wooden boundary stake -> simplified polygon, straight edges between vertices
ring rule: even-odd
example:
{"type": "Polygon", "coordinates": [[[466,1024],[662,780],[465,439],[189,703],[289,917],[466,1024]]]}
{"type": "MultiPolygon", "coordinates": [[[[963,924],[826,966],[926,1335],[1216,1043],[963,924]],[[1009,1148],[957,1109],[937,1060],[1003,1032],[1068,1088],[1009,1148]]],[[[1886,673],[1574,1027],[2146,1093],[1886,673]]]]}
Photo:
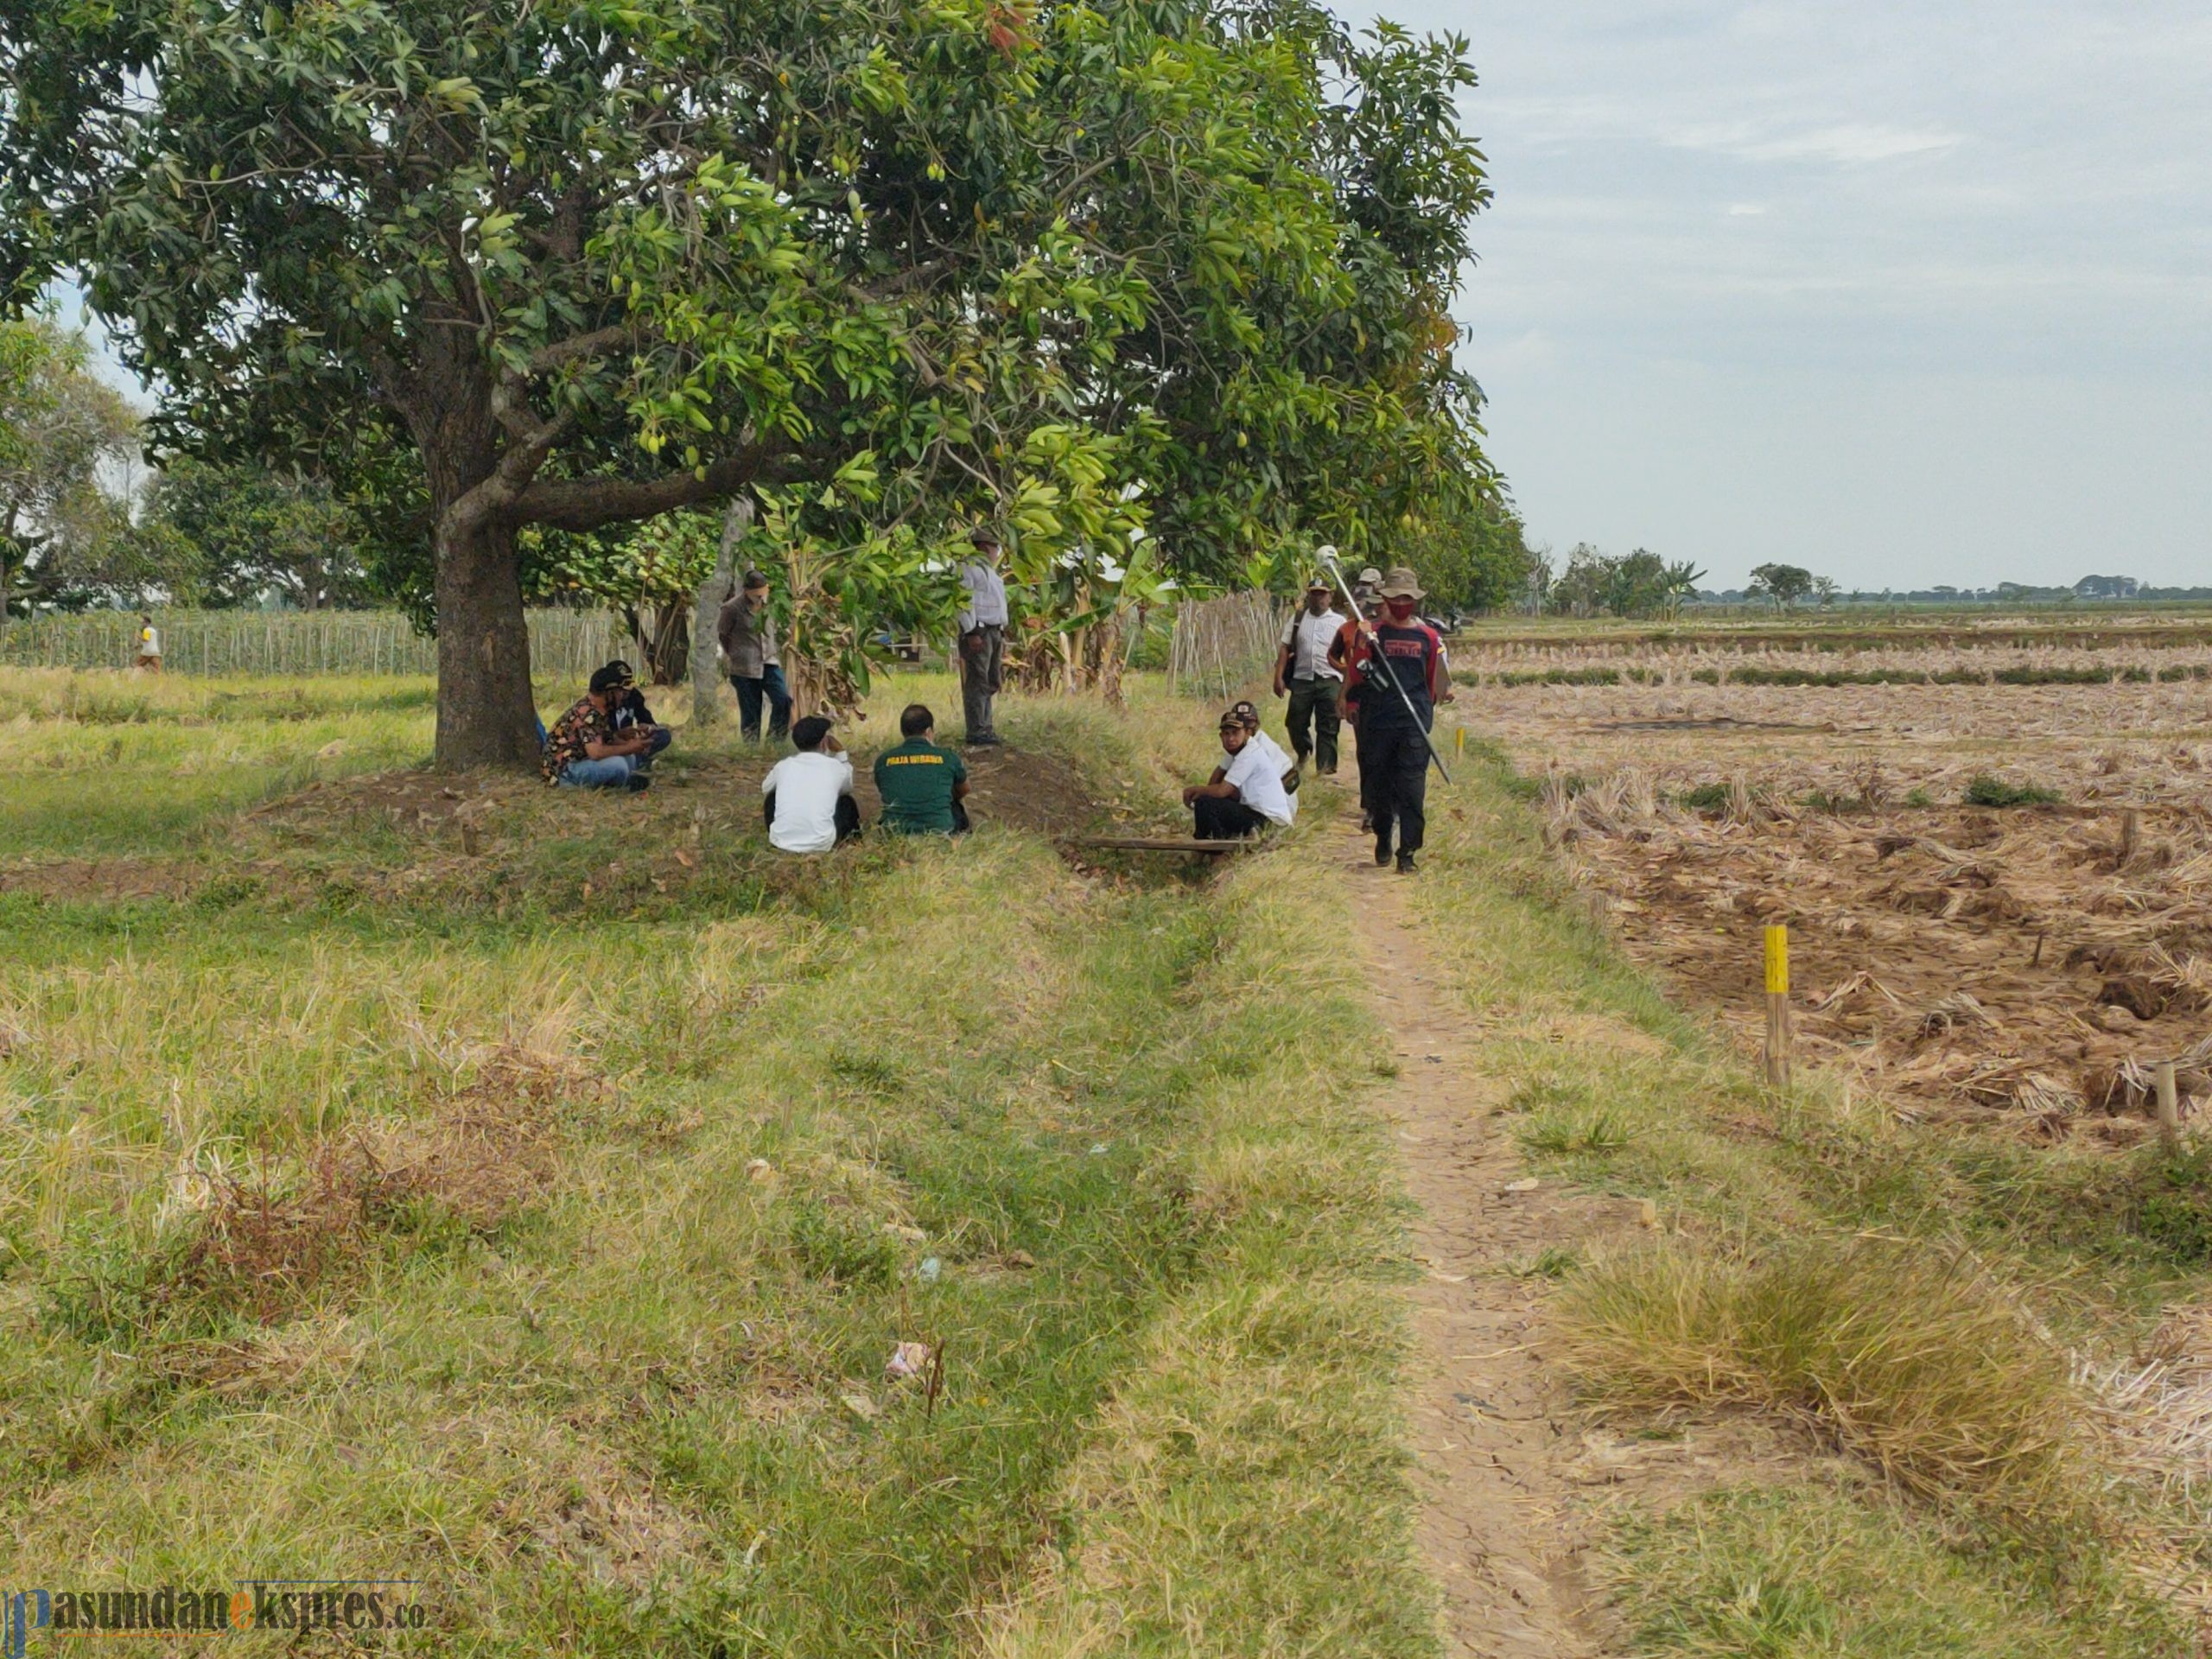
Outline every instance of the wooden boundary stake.
{"type": "Polygon", "coordinates": [[[1069,843],[1077,847],[1174,853],[1213,856],[1258,851],[1269,843],[1266,839],[1203,840],[1184,837],[1153,837],[1106,835],[1090,835],[1069,837],[1069,843]]]}
{"type": "Polygon", "coordinates": [[[1765,963],[1765,1077],[1769,1086],[1778,1089],[1788,1088],[1790,1079],[1791,1043],[1788,930],[1785,925],[1769,925],[1764,931],[1765,963]]]}
{"type": "Polygon", "coordinates": [[[2159,1138],[2163,1147],[2170,1153],[2177,1150],[2180,1143],[2180,1121],[2175,1062],[2168,1060],[2157,1063],[2155,1069],[2156,1106],[2159,1138]]]}

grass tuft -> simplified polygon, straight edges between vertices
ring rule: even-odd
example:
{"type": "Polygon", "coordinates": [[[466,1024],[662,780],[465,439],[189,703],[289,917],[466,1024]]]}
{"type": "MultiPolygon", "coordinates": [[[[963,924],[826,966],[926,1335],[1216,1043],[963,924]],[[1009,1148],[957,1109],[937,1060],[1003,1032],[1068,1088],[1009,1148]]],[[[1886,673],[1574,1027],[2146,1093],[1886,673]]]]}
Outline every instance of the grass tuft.
{"type": "Polygon", "coordinates": [[[2039,785],[2010,784],[1991,774],[1980,774],[1971,779],[1962,795],[1965,804],[1991,808],[2002,808],[2056,804],[2063,798],[2058,792],[2039,785]]]}
{"type": "Polygon", "coordinates": [[[1678,1243],[1596,1260],[1567,1287],[1559,1311],[1567,1353],[1592,1398],[1614,1407],[1656,1410],[1674,1407],[1744,1407],[1782,1412],[1807,1421],[1912,1491],[1929,1497],[1958,1493],[2056,1508],[2091,1452],[2082,1429],[2085,1403],[2068,1380],[2063,1360],[2012,1302],[1982,1283],[1962,1253],[1947,1260],[1928,1247],[1883,1240],[1813,1238],[1746,1262],[1678,1243]]]}

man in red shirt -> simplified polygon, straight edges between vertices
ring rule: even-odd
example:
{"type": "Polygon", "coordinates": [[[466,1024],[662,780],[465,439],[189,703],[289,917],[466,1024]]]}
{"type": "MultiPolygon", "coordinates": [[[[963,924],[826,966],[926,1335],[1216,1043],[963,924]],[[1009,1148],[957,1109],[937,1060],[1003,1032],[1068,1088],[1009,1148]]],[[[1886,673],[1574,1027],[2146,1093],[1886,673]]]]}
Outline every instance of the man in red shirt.
{"type": "Polygon", "coordinates": [[[1360,755],[1368,785],[1368,804],[1377,866],[1389,866],[1395,853],[1398,873],[1413,874],[1425,836],[1426,783],[1435,703],[1449,698],[1441,637],[1414,613],[1422,592],[1411,569],[1401,567],[1391,570],[1378,589],[1384,610],[1364,641],[1358,692],[1360,755]]]}
{"type": "Polygon", "coordinates": [[[1327,662],[1344,677],[1340,702],[1342,721],[1352,728],[1362,811],[1361,830],[1370,829],[1370,782],[1366,746],[1359,741],[1359,690],[1362,684],[1366,630],[1377,602],[1376,590],[1382,580],[1382,573],[1372,566],[1363,569],[1351,588],[1354,615],[1343,625],[1328,651],[1327,662]]]}

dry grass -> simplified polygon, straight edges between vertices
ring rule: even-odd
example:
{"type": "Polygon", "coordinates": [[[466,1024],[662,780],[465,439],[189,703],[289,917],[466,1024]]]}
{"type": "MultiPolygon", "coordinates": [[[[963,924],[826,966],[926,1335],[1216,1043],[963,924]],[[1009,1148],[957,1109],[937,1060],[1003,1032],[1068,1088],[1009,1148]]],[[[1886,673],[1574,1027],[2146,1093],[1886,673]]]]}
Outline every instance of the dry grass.
{"type": "MultiPolygon", "coordinates": [[[[1919,1116],[1990,1118],[2043,1139],[2085,1135],[2126,1144],[2146,1132],[2149,1065],[2192,1050],[2212,992],[2212,825],[2201,810],[2209,766],[2201,690],[2118,678],[2091,685],[1926,684],[1825,689],[1688,683],[1667,664],[1684,652],[1649,651],[1611,661],[1648,673],[1648,683],[1486,690],[1470,701],[1538,785],[1549,833],[1634,951],[1700,1006],[1723,1012],[1749,1039],[1758,1017],[1758,927],[1777,920],[1791,925],[1804,1051],[1919,1116]]],[[[2126,676],[2156,658],[2171,668],[2194,648],[2067,655],[1992,648],[1869,652],[1845,659],[1948,674],[1953,658],[2126,676]]],[[[2212,1076],[2185,1064],[2184,1093],[2212,1100],[2212,1076]]]]}
{"type": "Polygon", "coordinates": [[[2212,1004],[2212,824],[2194,810],[2159,808],[2123,811],[1994,811],[1897,805],[1880,777],[1862,774],[1847,811],[1814,805],[1771,767],[1757,785],[1743,775],[1690,806],[1651,770],[1626,766],[1577,791],[1552,779],[1543,791],[1551,839],[1572,851],[1580,876],[1606,896],[1608,912],[1638,954],[1664,963],[1676,985],[1749,1030],[1758,1007],[1758,926],[1771,921],[1790,925],[1804,1049],[1926,1116],[1998,1109],[2045,1137],[2084,1130],[2123,1141],[2146,1133],[2150,1061],[2179,1058],[2185,1096],[2212,1096],[2212,1076],[2199,1054],[2202,1015],[2212,1004]]]}
{"type": "Polygon", "coordinates": [[[1909,1490],[1930,1497],[1965,1493],[2025,1508],[2060,1510],[2092,1458],[2084,1396],[2070,1383],[2063,1358],[2012,1300],[1993,1290],[1962,1251],[1947,1257],[1926,1246],[1866,1238],[1812,1241],[1746,1261],[1679,1244],[1602,1258],[1567,1281],[1558,1311],[1566,1355],[1596,1402],[1638,1410],[1734,1406],[1782,1413],[1808,1423],[1909,1490]]]}

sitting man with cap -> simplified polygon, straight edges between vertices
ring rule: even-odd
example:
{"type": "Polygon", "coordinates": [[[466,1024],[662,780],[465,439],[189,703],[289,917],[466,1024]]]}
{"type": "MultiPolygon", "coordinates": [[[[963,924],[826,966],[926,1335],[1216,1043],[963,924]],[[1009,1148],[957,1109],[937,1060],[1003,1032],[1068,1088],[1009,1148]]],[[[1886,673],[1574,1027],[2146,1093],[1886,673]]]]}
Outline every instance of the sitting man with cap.
{"type": "Polygon", "coordinates": [[[884,808],[879,823],[885,832],[905,835],[958,835],[971,828],[963,802],[969,792],[967,767],[957,752],[936,745],[933,713],[925,705],[915,702],[902,711],[899,722],[903,741],[879,755],[874,765],[874,778],[884,808]]]}
{"type": "Polygon", "coordinates": [[[771,844],[781,852],[810,854],[825,852],[861,833],[861,817],[853,793],[854,772],[850,759],[831,732],[830,720],[810,715],[794,722],[789,734],[797,752],[778,762],[762,779],[764,812],[771,844]]]}
{"type": "Polygon", "coordinates": [[[1281,768],[1282,753],[1235,708],[1222,715],[1218,729],[1225,758],[1206,784],[1185,789],[1182,799],[1193,809],[1196,840],[1234,840],[1257,833],[1271,823],[1287,827],[1295,820],[1296,798],[1284,789],[1281,768]]]}
{"type": "Polygon", "coordinates": [[[1294,795],[1300,790],[1300,765],[1263,729],[1258,706],[1249,700],[1241,700],[1231,705],[1230,712],[1237,716],[1249,735],[1252,744],[1270,757],[1281,775],[1283,788],[1287,793],[1294,795]]]}
{"type": "Polygon", "coordinates": [[[671,745],[673,734],[670,729],[658,724],[635,685],[632,671],[626,661],[618,659],[607,664],[605,671],[619,674],[618,697],[610,712],[610,723],[619,736],[640,732],[648,738],[648,747],[637,768],[641,771],[650,768],[652,760],[671,745]]]}
{"type": "Polygon", "coordinates": [[[651,747],[651,738],[639,728],[619,734],[613,726],[613,714],[626,677],[612,664],[593,673],[587,694],[557,719],[547,735],[542,753],[542,772],[547,782],[571,787],[591,788],[625,787],[635,792],[649,787],[651,779],[639,769],[651,747]]]}
{"type": "Polygon", "coordinates": [[[1321,776],[1332,776],[1338,768],[1338,696],[1344,673],[1333,661],[1336,642],[1347,620],[1332,607],[1329,579],[1318,574],[1309,582],[1304,607],[1285,624],[1272,686],[1277,696],[1288,696],[1286,724],[1300,766],[1312,754],[1321,776]]]}

